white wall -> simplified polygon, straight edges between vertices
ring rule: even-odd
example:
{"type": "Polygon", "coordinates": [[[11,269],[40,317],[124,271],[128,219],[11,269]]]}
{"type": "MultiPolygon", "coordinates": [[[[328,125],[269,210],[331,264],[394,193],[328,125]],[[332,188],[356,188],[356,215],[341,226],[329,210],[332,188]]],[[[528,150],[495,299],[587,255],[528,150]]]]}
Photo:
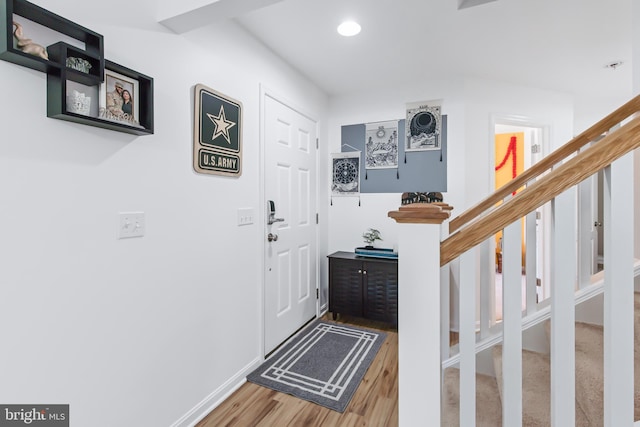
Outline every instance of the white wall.
{"type": "MultiPolygon", "coordinates": [[[[565,94],[478,79],[434,81],[397,88],[381,88],[376,92],[331,99],[329,124],[330,152],[340,152],[340,127],[346,125],[405,118],[407,102],[443,99],[442,113],[448,116],[448,142],[447,191],[443,193],[444,200],[453,207],[452,218],[486,197],[493,189],[492,173],[494,150],[494,134],[493,123],[496,116],[517,116],[549,129],[548,150],[557,148],[571,139],[573,126],[573,109],[571,97],[565,94]]],[[[384,240],[378,243],[378,247],[396,247],[398,242],[396,223],[387,217],[388,212],[397,209],[401,203],[401,194],[362,194],[360,207],[356,198],[333,198],[333,206],[329,206],[329,253],[340,250],[351,251],[363,244],[361,235],[368,227],[379,228],[384,240]]],[[[458,292],[457,277],[453,277],[451,291],[451,329],[457,331],[458,319],[458,292]]],[[[424,191],[429,191],[427,182],[424,191]]]]}
{"type": "Polygon", "coordinates": [[[575,122],[574,135],[578,135],[582,132],[586,130],[599,121],[627,102],[632,98],[633,94],[629,92],[628,96],[620,98],[615,97],[600,99],[585,97],[575,97],[575,107],[574,116],[575,122]]]}
{"type": "MultiPolygon", "coordinates": [[[[553,150],[570,140],[572,135],[573,123],[572,98],[565,94],[517,86],[485,80],[456,80],[452,79],[394,88],[382,87],[376,92],[332,98],[330,106],[329,135],[331,152],[340,152],[341,126],[353,124],[405,118],[407,102],[443,99],[442,112],[448,116],[448,139],[447,192],[443,193],[446,202],[454,207],[453,218],[487,195],[492,188],[490,168],[494,149],[492,119],[494,115],[521,116],[550,128],[550,145],[553,150]]],[[[350,251],[363,244],[361,235],[368,227],[380,228],[384,240],[377,245],[383,247],[392,247],[398,243],[395,222],[387,217],[388,211],[397,209],[401,202],[399,194],[361,194],[361,207],[356,198],[334,198],[330,207],[329,252],[340,250],[350,251]]],[[[429,191],[427,182],[424,191],[429,191]]]]}
{"type": "MultiPolygon", "coordinates": [[[[341,127],[347,125],[380,121],[406,119],[406,104],[411,102],[443,99],[442,114],[448,115],[448,151],[449,165],[463,154],[462,145],[463,127],[460,119],[464,116],[462,101],[462,92],[458,81],[429,81],[420,85],[389,88],[383,87],[374,92],[332,98],[330,106],[329,130],[330,152],[341,152],[341,127]]],[[[340,250],[353,251],[355,247],[365,245],[361,235],[369,228],[380,229],[383,241],[376,242],[376,246],[391,248],[397,245],[397,231],[395,221],[387,217],[387,212],[398,209],[401,204],[401,193],[362,193],[359,207],[357,198],[347,197],[333,197],[333,206],[329,206],[329,253],[340,250]]],[[[464,184],[461,177],[451,174],[451,166],[448,170],[448,191],[444,193],[445,201],[455,206],[464,184]]],[[[431,191],[426,182],[424,191],[431,191]]],[[[332,165],[327,164],[329,172],[332,165]]]]}
{"type": "MultiPolygon", "coordinates": [[[[464,188],[466,205],[462,208],[467,208],[480,201],[489,194],[494,185],[492,172],[494,151],[493,130],[491,123],[492,117],[505,116],[516,116],[549,128],[549,136],[548,147],[543,147],[543,154],[547,154],[569,141],[573,132],[573,101],[569,95],[561,93],[485,80],[466,80],[465,85],[465,149],[467,177],[464,188]]],[[[454,168],[459,167],[450,162],[449,167],[454,168]]]]}
{"type": "Polygon", "coordinates": [[[178,36],[155,22],[154,2],[36,1],[37,4],[104,35],[106,58],[155,78],[155,135],[142,137],[46,118],[46,75],[0,60],[0,85],[6,101],[0,107],[3,132],[0,149],[0,403],[70,403],[72,425],[109,426],[117,425],[166,426],[179,420],[192,421],[238,382],[260,360],[262,333],[262,273],[263,211],[260,178],[259,90],[261,83],[321,120],[320,135],[326,140],[326,98],[318,89],[288,67],[232,22],[178,36]],[[239,179],[199,175],[192,170],[193,85],[203,83],[244,103],[243,174],[239,179]],[[145,211],[147,223],[145,238],[116,240],[117,212],[145,211]],[[236,227],[236,209],[251,206],[258,214],[255,225],[236,227]]]}

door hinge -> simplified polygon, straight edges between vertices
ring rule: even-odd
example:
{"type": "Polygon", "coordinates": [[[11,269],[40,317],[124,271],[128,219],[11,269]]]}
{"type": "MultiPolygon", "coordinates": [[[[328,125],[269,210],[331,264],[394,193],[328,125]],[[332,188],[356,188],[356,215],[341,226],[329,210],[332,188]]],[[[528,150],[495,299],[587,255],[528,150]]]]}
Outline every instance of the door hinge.
{"type": "Polygon", "coordinates": [[[316,299],[319,299],[319,290],[320,289],[316,288],[316,299]]]}
{"type": "Polygon", "coordinates": [[[316,213],[316,224],[319,224],[319,215],[320,214],[316,213]]]}
{"type": "Polygon", "coordinates": [[[316,149],[319,149],[319,140],[320,139],[316,138],[316,149]]]}
{"type": "Polygon", "coordinates": [[[531,151],[533,154],[540,153],[541,151],[541,149],[540,144],[535,144],[531,146],[531,151]]]}

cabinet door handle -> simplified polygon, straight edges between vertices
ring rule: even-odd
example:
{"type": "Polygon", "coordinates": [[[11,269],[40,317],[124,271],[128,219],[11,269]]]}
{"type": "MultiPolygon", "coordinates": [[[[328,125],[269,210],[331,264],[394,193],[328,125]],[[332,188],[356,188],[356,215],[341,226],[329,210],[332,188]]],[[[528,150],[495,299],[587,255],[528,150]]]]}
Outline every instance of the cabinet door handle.
{"type": "Polygon", "coordinates": [[[365,271],[364,269],[363,274],[365,274],[366,276],[367,272],[366,269],[365,271]]]}
{"type": "Polygon", "coordinates": [[[358,273],[361,274],[362,272],[362,270],[358,270],[358,273]]]}

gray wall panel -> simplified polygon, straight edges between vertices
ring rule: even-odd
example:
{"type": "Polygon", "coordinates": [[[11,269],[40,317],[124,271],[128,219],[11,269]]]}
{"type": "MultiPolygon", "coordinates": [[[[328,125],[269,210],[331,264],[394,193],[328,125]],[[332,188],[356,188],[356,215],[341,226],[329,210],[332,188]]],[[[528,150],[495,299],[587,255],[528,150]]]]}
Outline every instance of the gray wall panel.
{"type": "MultiPolygon", "coordinates": [[[[361,193],[392,193],[415,192],[446,192],[447,188],[447,115],[442,115],[441,150],[435,151],[414,151],[405,153],[404,147],[405,143],[405,120],[400,120],[398,124],[399,144],[399,162],[398,169],[373,169],[365,170],[364,153],[360,159],[361,193]]],[[[354,151],[354,149],[364,151],[366,135],[366,124],[361,124],[341,126],[341,139],[342,152],[354,151]]]]}

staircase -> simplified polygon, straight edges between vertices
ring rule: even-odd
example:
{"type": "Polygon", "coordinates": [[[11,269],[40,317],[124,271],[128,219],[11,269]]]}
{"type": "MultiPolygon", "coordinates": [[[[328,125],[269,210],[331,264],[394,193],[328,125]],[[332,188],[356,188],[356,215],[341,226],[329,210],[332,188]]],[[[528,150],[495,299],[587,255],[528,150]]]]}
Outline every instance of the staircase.
{"type": "MultiPolygon", "coordinates": [[[[581,426],[636,427],[640,384],[630,373],[638,363],[633,340],[638,341],[638,327],[634,327],[634,278],[640,273],[634,264],[634,178],[633,151],[640,147],[640,96],[637,96],[461,214],[449,220],[452,207],[433,204],[422,206],[404,206],[387,214],[398,223],[398,243],[402,250],[398,267],[403,289],[399,294],[399,426],[409,427],[429,413],[428,425],[463,426],[581,426]],[[592,176],[603,172],[603,207],[604,273],[601,287],[593,286],[593,219],[588,215],[594,210],[590,200],[592,176]],[[536,301],[536,272],[522,264],[522,243],[526,243],[526,266],[537,266],[535,227],[539,208],[549,213],[544,224],[552,225],[541,233],[544,272],[542,283],[550,293],[543,302],[536,301]],[[494,285],[495,234],[502,230],[502,322],[495,322],[491,290],[494,285]],[[576,322],[576,303],[592,299],[593,289],[603,295],[602,327],[576,322]],[[541,326],[549,318],[548,354],[532,351],[522,333],[532,327],[544,341],[545,333],[541,326]],[[457,320],[459,343],[455,351],[448,345],[452,319],[457,320]],[[477,355],[488,356],[496,367],[490,376],[484,366],[477,355]],[[526,293],[521,284],[525,273],[526,293]]],[[[639,316],[636,295],[635,324],[639,316]]]]}
{"type": "MultiPolygon", "coordinates": [[[[576,427],[603,427],[604,412],[603,399],[604,383],[603,326],[576,321],[575,335],[576,427]]],[[[548,354],[522,349],[523,376],[522,381],[523,406],[522,411],[522,426],[527,427],[546,427],[551,425],[550,392],[551,388],[550,375],[550,359],[548,354]]],[[[492,350],[496,377],[476,373],[476,426],[481,427],[493,427],[502,426],[502,407],[501,403],[502,387],[502,345],[497,345],[492,350]]],[[[447,368],[444,373],[443,408],[442,427],[459,427],[459,370],[455,368],[447,368]]],[[[640,420],[640,293],[635,293],[635,328],[634,378],[635,382],[635,407],[634,420],[640,420]]],[[[548,336],[550,332],[550,323],[548,319],[544,325],[548,336]]]]}

